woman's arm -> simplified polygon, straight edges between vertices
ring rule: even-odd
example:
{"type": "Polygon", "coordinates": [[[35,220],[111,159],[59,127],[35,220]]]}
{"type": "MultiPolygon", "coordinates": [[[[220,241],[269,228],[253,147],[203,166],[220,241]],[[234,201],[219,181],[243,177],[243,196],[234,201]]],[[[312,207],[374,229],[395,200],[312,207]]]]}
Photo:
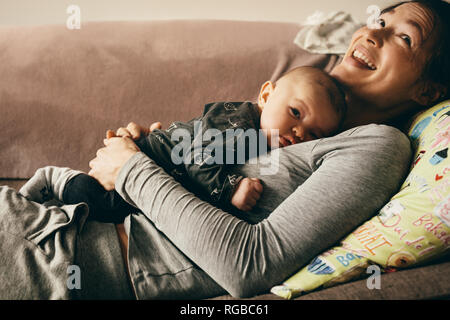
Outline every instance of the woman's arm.
{"type": "Polygon", "coordinates": [[[368,218],[388,201],[389,197],[396,191],[408,167],[411,154],[409,140],[397,130],[389,127],[372,125],[349,131],[336,137],[314,142],[314,146],[311,151],[311,144],[300,144],[282,151],[298,155],[299,162],[291,165],[303,165],[299,170],[311,170],[312,175],[278,206],[268,218],[257,224],[252,225],[214,207],[196,197],[185,189],[151,160],[142,153],[135,153],[122,167],[115,183],[116,189],[124,198],[139,207],[173,243],[233,296],[244,297],[266,291],[292,274],[322,251],[331,246],[368,218]],[[301,153],[312,152],[310,156],[301,153]]]}

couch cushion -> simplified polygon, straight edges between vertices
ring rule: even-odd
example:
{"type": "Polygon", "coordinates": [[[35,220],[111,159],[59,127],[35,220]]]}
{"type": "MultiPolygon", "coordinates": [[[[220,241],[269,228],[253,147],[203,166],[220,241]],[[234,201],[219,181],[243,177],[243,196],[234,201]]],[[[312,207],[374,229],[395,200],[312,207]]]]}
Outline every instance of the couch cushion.
{"type": "Polygon", "coordinates": [[[291,67],[302,65],[318,66],[330,72],[339,57],[310,54],[292,43],[300,27],[290,23],[216,21],[158,21],[153,22],[93,22],[84,24],[80,30],[69,30],[63,25],[7,27],[0,27],[0,73],[5,81],[0,81],[0,106],[3,132],[0,138],[0,178],[29,178],[38,167],[49,165],[65,166],[81,170],[88,170],[88,162],[94,157],[107,129],[116,129],[132,121],[145,125],[159,120],[165,125],[174,120],[188,120],[200,114],[205,104],[213,101],[236,100],[253,100],[263,82],[276,79],[291,67]]]}

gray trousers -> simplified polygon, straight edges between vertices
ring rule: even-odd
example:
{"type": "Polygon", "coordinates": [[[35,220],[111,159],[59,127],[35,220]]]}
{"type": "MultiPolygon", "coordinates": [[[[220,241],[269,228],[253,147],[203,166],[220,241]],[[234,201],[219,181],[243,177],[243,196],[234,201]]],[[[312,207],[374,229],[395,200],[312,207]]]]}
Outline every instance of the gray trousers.
{"type": "Polygon", "coordinates": [[[116,230],[113,224],[85,221],[88,211],[85,205],[46,206],[28,200],[9,187],[0,186],[0,299],[133,299],[134,295],[129,285],[116,230]]]}

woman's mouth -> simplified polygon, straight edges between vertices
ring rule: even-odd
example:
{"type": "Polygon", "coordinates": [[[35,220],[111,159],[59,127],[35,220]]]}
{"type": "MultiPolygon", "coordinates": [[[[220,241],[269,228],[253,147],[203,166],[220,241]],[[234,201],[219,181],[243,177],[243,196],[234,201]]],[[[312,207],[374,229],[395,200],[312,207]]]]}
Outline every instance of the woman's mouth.
{"type": "Polygon", "coordinates": [[[357,49],[355,49],[352,54],[351,56],[347,57],[346,61],[357,67],[371,70],[373,71],[377,69],[376,65],[375,64],[366,54],[361,51],[357,49]]]}

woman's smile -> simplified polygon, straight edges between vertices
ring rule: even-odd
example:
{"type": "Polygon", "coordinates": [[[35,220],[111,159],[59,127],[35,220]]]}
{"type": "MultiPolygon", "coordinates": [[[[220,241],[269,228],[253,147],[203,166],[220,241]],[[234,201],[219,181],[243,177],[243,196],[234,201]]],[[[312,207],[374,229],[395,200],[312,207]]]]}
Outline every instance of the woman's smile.
{"type": "Polygon", "coordinates": [[[369,53],[368,50],[361,46],[357,46],[353,53],[350,57],[357,62],[358,62],[358,66],[361,65],[366,68],[372,70],[376,70],[377,68],[374,62],[374,60],[369,53]]]}

